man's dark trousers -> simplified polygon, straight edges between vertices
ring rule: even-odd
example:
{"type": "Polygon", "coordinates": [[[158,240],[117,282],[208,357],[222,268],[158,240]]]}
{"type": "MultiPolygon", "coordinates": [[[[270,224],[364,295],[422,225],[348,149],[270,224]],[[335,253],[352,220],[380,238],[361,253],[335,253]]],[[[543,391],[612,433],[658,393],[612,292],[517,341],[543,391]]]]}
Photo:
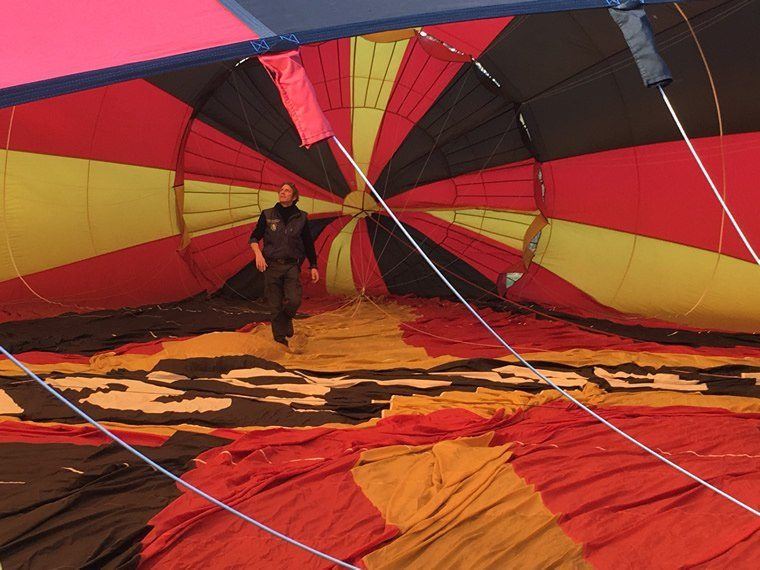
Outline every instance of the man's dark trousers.
{"type": "Polygon", "coordinates": [[[302,299],[302,289],[299,264],[295,262],[273,261],[269,262],[265,274],[265,294],[272,316],[272,327],[273,337],[278,340],[282,340],[293,335],[293,328],[292,319],[296,314],[302,299]]]}

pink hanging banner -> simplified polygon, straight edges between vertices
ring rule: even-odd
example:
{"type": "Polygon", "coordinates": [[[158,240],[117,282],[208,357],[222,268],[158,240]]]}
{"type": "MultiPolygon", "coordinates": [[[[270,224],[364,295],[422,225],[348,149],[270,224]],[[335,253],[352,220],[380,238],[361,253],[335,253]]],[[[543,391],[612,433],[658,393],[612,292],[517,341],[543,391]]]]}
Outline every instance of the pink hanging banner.
{"type": "Polygon", "coordinates": [[[258,58],[270,73],[280,93],[281,98],[301,138],[302,146],[309,148],[312,144],[333,136],[333,131],[319,104],[313,85],[307,76],[297,49],[291,51],[262,56],[258,58]]]}

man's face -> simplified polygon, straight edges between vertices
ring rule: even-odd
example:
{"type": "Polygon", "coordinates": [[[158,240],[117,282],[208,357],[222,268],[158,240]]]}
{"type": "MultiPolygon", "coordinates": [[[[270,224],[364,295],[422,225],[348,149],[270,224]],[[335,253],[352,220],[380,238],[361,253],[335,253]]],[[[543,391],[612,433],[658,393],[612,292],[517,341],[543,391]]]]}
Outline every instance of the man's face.
{"type": "Polygon", "coordinates": [[[288,206],[292,204],[293,200],[293,194],[294,196],[293,190],[289,185],[285,184],[281,188],[279,192],[279,202],[284,206],[288,206]]]}

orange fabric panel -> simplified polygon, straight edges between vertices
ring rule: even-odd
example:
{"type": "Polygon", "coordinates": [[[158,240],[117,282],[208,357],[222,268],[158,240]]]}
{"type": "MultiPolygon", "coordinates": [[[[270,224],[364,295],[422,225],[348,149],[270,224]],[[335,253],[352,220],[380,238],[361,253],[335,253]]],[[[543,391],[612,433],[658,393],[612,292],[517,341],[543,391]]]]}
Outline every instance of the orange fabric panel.
{"type": "MultiPolygon", "coordinates": [[[[436,397],[418,396],[393,396],[389,410],[385,411],[384,416],[411,414],[426,414],[443,409],[455,408],[467,410],[488,418],[501,409],[508,414],[514,413],[522,409],[529,409],[563,399],[558,391],[548,389],[535,394],[517,390],[509,392],[479,388],[474,392],[449,391],[436,397]]],[[[586,384],[582,390],[569,390],[570,394],[583,403],[595,407],[633,406],[665,407],[674,406],[684,406],[721,409],[738,413],[760,413],[760,400],[748,397],[696,394],[684,394],[670,391],[656,392],[608,393],[594,384],[586,384]]]]}
{"type": "Polygon", "coordinates": [[[387,523],[399,528],[401,536],[363,558],[369,569],[400,568],[483,568],[516,567],[534,568],[561,567],[584,568],[582,547],[568,538],[557,524],[556,517],[544,505],[540,496],[518,476],[510,465],[510,444],[490,447],[493,432],[480,436],[440,442],[432,445],[414,447],[406,446],[385,447],[365,452],[352,472],[354,479],[383,515],[387,523]]]}

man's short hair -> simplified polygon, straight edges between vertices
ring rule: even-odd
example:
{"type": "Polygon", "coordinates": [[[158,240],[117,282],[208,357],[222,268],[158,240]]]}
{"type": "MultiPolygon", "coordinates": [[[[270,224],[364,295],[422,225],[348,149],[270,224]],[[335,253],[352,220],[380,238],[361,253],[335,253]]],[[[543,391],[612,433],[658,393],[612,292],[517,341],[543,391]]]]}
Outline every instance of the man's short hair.
{"type": "Polygon", "coordinates": [[[298,188],[296,187],[295,183],[291,182],[285,182],[280,186],[288,186],[292,189],[293,193],[293,203],[296,203],[298,200],[300,195],[299,194],[298,188]]]}

